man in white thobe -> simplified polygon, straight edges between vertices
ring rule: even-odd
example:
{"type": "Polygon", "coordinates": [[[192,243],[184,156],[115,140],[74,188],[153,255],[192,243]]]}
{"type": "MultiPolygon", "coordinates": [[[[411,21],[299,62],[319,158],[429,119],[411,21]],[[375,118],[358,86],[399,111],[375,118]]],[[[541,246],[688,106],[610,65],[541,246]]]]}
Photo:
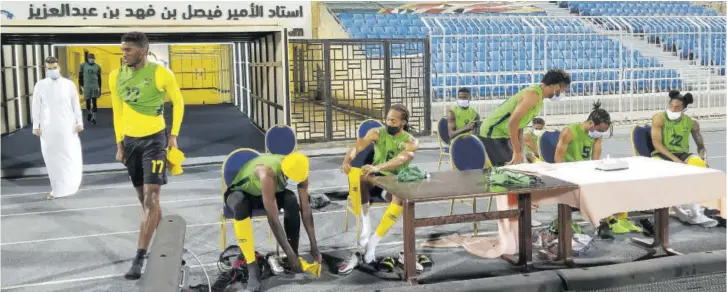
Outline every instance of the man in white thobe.
{"type": "Polygon", "coordinates": [[[82,115],[77,88],[73,82],[61,76],[58,61],[55,57],[49,57],[45,59],[46,77],[35,84],[32,101],[33,134],[40,137],[41,148],[52,190],[47,198],[52,199],[72,195],[77,192],[81,184],[83,167],[81,143],[78,135],[83,129],[82,115]]]}

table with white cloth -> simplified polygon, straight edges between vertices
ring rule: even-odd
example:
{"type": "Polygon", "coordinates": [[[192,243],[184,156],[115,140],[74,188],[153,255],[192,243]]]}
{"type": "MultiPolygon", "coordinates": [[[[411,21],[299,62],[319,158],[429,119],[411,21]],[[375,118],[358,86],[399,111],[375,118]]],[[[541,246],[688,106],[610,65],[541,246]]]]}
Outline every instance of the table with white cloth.
{"type": "Polygon", "coordinates": [[[541,163],[513,165],[506,168],[555,178],[578,185],[579,189],[568,191],[560,191],[532,192],[532,201],[536,204],[558,204],[559,255],[554,259],[563,261],[567,265],[573,267],[571,240],[572,240],[571,217],[572,208],[578,208],[585,219],[597,227],[600,220],[617,213],[654,210],[655,218],[654,222],[655,228],[654,240],[650,243],[634,238],[632,242],[647,249],[648,254],[640,259],[653,257],[657,252],[656,248],[662,248],[668,256],[680,254],[669,248],[668,209],[672,206],[709,201],[724,198],[727,191],[727,175],[722,171],[644,157],[619,158],[628,164],[628,169],[608,171],[595,169],[603,161],[589,161],[553,164],[541,163]]]}

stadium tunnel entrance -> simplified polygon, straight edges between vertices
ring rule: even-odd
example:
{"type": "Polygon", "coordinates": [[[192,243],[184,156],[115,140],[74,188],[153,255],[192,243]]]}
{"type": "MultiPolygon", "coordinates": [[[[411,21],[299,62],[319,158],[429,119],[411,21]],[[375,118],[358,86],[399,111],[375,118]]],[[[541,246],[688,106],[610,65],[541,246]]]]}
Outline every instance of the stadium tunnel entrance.
{"type": "MultiPolygon", "coordinates": [[[[88,54],[93,53],[102,70],[102,95],[98,100],[97,125],[85,122],[85,131],[80,134],[85,165],[113,164],[115,151],[113,123],[107,82],[109,73],[122,65],[120,45],[121,35],[131,31],[143,31],[150,40],[150,54],[147,59],[164,65],[173,71],[185,99],[185,115],[178,143],[188,158],[208,158],[216,160],[238,148],[244,147],[264,151],[264,131],[275,125],[289,123],[288,110],[287,29],[275,25],[253,26],[116,26],[94,27],[3,26],[2,43],[2,110],[2,177],[27,176],[29,170],[45,167],[37,138],[33,136],[30,105],[35,83],[45,77],[44,60],[46,56],[57,56],[62,75],[78,84],[78,73],[81,63],[85,62],[88,54]]],[[[169,128],[171,124],[171,102],[165,106],[165,117],[169,128]]],[[[80,96],[84,119],[86,121],[86,104],[80,96]]]]}

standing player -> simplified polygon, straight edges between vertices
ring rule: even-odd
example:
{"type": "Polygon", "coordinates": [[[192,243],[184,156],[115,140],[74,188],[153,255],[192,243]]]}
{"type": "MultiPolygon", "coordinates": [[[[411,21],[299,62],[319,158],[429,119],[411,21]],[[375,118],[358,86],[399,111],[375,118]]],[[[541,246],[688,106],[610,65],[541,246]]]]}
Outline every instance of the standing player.
{"type": "MultiPolygon", "coordinates": [[[[652,120],[651,137],[655,150],[651,155],[655,158],[702,167],[706,167],[706,150],[703,138],[700,131],[699,123],[684,113],[688,105],[694,102],[691,93],[683,95],[678,91],[670,91],[669,96],[669,104],[667,110],[653,116],[652,120]],[[697,147],[698,155],[690,153],[689,139],[691,135],[697,147]]],[[[713,227],[718,225],[717,221],[709,218],[703,214],[698,204],[685,204],[672,208],[677,218],[686,223],[700,225],[704,227],[713,227]]]]}
{"type": "Polygon", "coordinates": [[[88,121],[95,125],[96,124],[97,100],[101,94],[102,83],[101,76],[101,69],[99,65],[95,63],[95,58],[94,54],[88,54],[87,61],[80,65],[78,80],[81,93],[84,97],[86,103],[87,115],[87,121],[88,121]]]}
{"type": "Polygon", "coordinates": [[[142,32],[129,32],[122,37],[121,44],[125,66],[111,72],[109,82],[112,102],[114,126],[117,145],[116,159],[126,165],[132,183],[135,188],[142,207],[142,214],[137,254],[124,278],[132,280],[140,278],[145,256],[154,232],[162,215],[159,202],[161,185],[167,184],[166,171],[166,150],[168,146],[177,148],[177,137],[179,133],[184,112],[183,98],[172,72],[165,67],[146,61],[149,45],[147,37],[142,32]],[[167,136],[163,110],[165,95],[169,97],[173,104],[173,118],[171,135],[167,136]]]}
{"type": "Polygon", "coordinates": [[[549,98],[555,101],[559,99],[561,93],[571,84],[571,77],[562,69],[552,69],[545,74],[540,83],[523,89],[495,109],[484,121],[480,128],[480,135],[486,150],[488,158],[493,166],[502,166],[509,163],[514,164],[523,163],[524,157],[523,129],[539,114],[542,107],[544,98],[549,98]]]}

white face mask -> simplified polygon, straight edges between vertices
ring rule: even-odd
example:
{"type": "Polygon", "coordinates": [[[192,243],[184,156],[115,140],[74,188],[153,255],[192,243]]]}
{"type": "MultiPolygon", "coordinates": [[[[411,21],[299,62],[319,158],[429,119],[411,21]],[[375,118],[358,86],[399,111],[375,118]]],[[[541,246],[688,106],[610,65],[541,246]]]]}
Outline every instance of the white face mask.
{"type": "Polygon", "coordinates": [[[457,105],[462,108],[466,108],[469,107],[469,100],[462,100],[458,99],[457,101],[457,105]]]}
{"type": "Polygon", "coordinates": [[[561,96],[560,92],[558,92],[550,99],[553,101],[558,101],[562,100],[562,94],[561,96]]]}
{"type": "Polygon", "coordinates": [[[287,180],[287,185],[292,185],[297,186],[299,183],[289,178],[287,180]]]}
{"type": "Polygon", "coordinates": [[[60,73],[59,69],[54,69],[50,70],[47,70],[46,72],[46,76],[51,78],[54,79],[58,79],[60,77],[60,73]]]}
{"type": "Polygon", "coordinates": [[[668,109],[666,111],[668,119],[671,120],[675,120],[679,119],[682,115],[683,112],[673,112],[668,109]]]}
{"type": "Polygon", "coordinates": [[[533,133],[537,136],[541,136],[544,132],[546,130],[540,129],[542,130],[536,130],[538,129],[534,130],[533,129],[533,133]]]}
{"type": "Polygon", "coordinates": [[[596,139],[604,136],[605,134],[605,133],[593,130],[592,131],[588,131],[590,132],[588,133],[591,138],[596,139]]]}

